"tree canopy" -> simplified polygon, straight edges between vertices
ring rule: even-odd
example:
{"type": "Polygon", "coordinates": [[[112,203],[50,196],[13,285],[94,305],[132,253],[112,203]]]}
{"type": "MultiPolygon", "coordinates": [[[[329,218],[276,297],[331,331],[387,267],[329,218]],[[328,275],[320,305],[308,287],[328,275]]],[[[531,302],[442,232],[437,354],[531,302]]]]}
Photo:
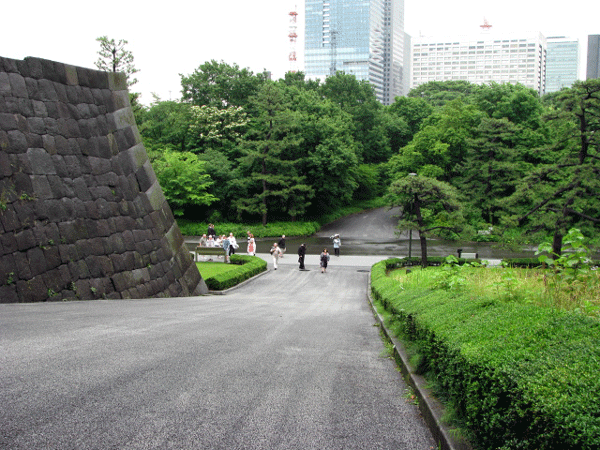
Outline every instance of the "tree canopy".
{"type": "Polygon", "coordinates": [[[181,75],[182,97],[179,101],[157,101],[140,113],[138,125],[146,146],[154,153],[187,152],[196,155],[210,181],[204,191],[219,201],[209,202],[188,198],[189,203],[181,207],[186,216],[208,218],[213,214],[231,219],[267,221],[316,217],[329,209],[351,204],[354,200],[379,197],[389,192],[389,201],[402,202],[401,191],[419,182],[424,202],[429,191],[447,195],[458,209],[438,208],[444,202],[423,206],[423,224],[413,223],[425,235],[459,230],[455,227],[437,228],[432,224],[459,219],[464,230],[493,229],[496,239],[506,230],[519,228],[524,237],[553,234],[558,241],[571,225],[581,226],[588,235],[599,237],[598,163],[599,91],[598,81],[580,82],[556,95],[540,98],[535,91],[520,85],[491,83],[479,86],[466,82],[431,82],[413,89],[407,97],[398,97],[391,106],[381,106],[369,84],[341,71],[323,81],[307,80],[302,72],[286,74],[285,78],[272,82],[266,75],[214,60],[201,65],[191,75],[181,75]]]}

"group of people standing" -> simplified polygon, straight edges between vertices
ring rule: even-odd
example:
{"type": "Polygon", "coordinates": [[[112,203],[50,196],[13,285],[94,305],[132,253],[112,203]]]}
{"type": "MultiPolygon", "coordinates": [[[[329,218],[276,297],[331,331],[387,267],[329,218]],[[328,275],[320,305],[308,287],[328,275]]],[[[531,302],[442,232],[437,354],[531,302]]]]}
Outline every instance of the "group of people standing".
{"type": "MultiPolygon", "coordinates": [[[[209,224],[207,233],[202,235],[199,242],[198,247],[204,247],[223,248],[225,255],[226,261],[230,263],[230,256],[236,252],[234,251],[240,247],[232,232],[227,235],[217,235],[213,224],[209,224]]],[[[208,261],[212,261],[211,257],[208,261]]]]}
{"type": "MultiPolygon", "coordinates": [[[[278,243],[274,243],[270,251],[273,258],[274,268],[276,271],[279,257],[283,258],[285,251],[285,236],[283,236],[278,243]]],[[[302,243],[298,249],[298,256],[299,270],[305,270],[305,260],[307,247],[305,243],[302,243]]],[[[330,258],[328,251],[325,247],[319,257],[321,272],[325,274],[330,258]]],[[[339,256],[339,249],[342,241],[339,239],[339,235],[336,235],[337,243],[334,238],[334,248],[336,256],[339,256]]]]}
{"type": "MultiPolygon", "coordinates": [[[[207,233],[202,236],[199,243],[199,247],[222,247],[228,262],[230,261],[230,255],[235,254],[235,250],[239,248],[237,241],[233,234],[217,236],[215,230],[214,226],[211,222],[208,227],[207,233]]],[[[274,243],[270,250],[270,253],[273,259],[274,269],[277,270],[279,258],[283,258],[286,251],[286,236],[282,235],[278,242],[274,243]]],[[[253,234],[247,230],[247,253],[252,256],[256,256],[256,241],[253,234]]],[[[305,270],[306,244],[302,243],[298,249],[298,256],[299,270],[305,270]]],[[[321,271],[325,273],[330,259],[330,255],[325,247],[319,258],[321,271]]],[[[339,257],[341,242],[339,234],[331,235],[335,255],[339,257]]]]}

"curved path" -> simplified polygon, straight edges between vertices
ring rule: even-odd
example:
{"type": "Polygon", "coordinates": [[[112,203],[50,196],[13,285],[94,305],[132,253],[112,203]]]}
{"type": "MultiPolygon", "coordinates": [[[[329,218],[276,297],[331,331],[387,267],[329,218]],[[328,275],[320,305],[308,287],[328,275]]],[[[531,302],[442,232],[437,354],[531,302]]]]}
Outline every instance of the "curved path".
{"type": "Polygon", "coordinates": [[[436,446],[416,406],[405,400],[405,385],[393,361],[387,358],[366,295],[369,267],[336,266],[333,262],[329,272],[322,275],[315,265],[303,273],[287,263],[224,295],[171,299],[100,301],[14,305],[0,305],[0,448],[21,449],[95,449],[116,448],[139,449],[391,449],[430,450],[436,446]]]}

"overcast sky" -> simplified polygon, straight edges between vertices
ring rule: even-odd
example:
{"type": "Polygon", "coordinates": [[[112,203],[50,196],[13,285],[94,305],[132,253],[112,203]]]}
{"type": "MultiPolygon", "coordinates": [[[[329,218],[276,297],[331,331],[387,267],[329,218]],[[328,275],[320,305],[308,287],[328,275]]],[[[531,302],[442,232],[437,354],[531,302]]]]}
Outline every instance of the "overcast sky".
{"type": "MultiPolygon", "coordinates": [[[[299,12],[297,50],[300,70],[302,69],[304,0],[173,0],[157,3],[123,0],[105,0],[101,2],[30,0],[26,1],[4,0],[0,12],[0,56],[18,59],[33,56],[85,67],[95,68],[99,46],[95,39],[104,35],[116,39],[126,39],[129,43],[127,47],[134,55],[138,81],[133,90],[142,93],[142,103],[150,104],[154,92],[163,100],[180,98],[180,74],[189,75],[203,63],[212,59],[249,68],[255,73],[267,68],[277,80],[289,69],[289,12],[295,9],[299,12]]],[[[573,0],[569,2],[556,2],[524,0],[456,0],[451,2],[439,0],[405,0],[405,30],[412,36],[477,33],[485,17],[495,32],[541,31],[545,36],[564,35],[579,38],[581,48],[580,73],[584,78],[588,34],[600,34],[600,0],[573,0]]]]}

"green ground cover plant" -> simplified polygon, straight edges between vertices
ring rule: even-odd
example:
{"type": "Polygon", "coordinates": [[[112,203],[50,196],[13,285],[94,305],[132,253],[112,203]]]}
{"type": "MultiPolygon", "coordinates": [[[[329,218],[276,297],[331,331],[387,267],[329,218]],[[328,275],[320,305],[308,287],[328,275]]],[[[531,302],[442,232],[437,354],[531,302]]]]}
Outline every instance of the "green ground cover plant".
{"type": "MultiPolygon", "coordinates": [[[[385,206],[386,204],[382,197],[374,200],[364,200],[355,202],[352,206],[343,207],[327,213],[317,218],[311,220],[299,221],[272,222],[263,226],[260,222],[250,223],[215,222],[215,228],[218,234],[229,234],[231,231],[238,239],[246,236],[246,232],[249,231],[257,238],[274,237],[283,235],[290,236],[308,236],[314,234],[324,225],[346,216],[367,210],[385,206]]],[[[207,232],[209,222],[200,222],[179,218],[177,222],[182,234],[186,236],[201,236],[207,232]]]]}
{"type": "MultiPolygon", "coordinates": [[[[242,238],[245,239],[247,231],[251,232],[255,238],[274,237],[283,235],[292,236],[302,236],[314,234],[320,227],[319,222],[276,222],[270,223],[265,226],[259,223],[247,224],[242,223],[221,222],[213,224],[218,235],[233,233],[238,239],[242,238]]],[[[208,223],[191,221],[179,219],[177,221],[183,236],[201,236],[207,232],[208,227],[208,223]]]]}
{"type": "Polygon", "coordinates": [[[373,297],[386,310],[389,328],[415,352],[412,359],[417,371],[428,376],[468,438],[480,449],[597,449],[600,441],[600,329],[598,288],[599,271],[590,271],[585,281],[564,282],[559,297],[550,280],[560,271],[535,269],[489,268],[452,264],[424,269],[411,267],[409,274],[400,259],[391,259],[374,265],[371,276],[373,297]]]}
{"type": "Polygon", "coordinates": [[[232,264],[224,264],[222,260],[218,261],[196,262],[196,266],[197,266],[202,276],[205,280],[213,277],[217,275],[239,270],[239,266],[232,264]]]}
{"type": "Polygon", "coordinates": [[[209,289],[218,291],[230,288],[267,270],[267,264],[262,258],[246,255],[232,255],[230,259],[231,264],[225,264],[222,262],[197,262],[196,264],[201,274],[209,289]]]}

